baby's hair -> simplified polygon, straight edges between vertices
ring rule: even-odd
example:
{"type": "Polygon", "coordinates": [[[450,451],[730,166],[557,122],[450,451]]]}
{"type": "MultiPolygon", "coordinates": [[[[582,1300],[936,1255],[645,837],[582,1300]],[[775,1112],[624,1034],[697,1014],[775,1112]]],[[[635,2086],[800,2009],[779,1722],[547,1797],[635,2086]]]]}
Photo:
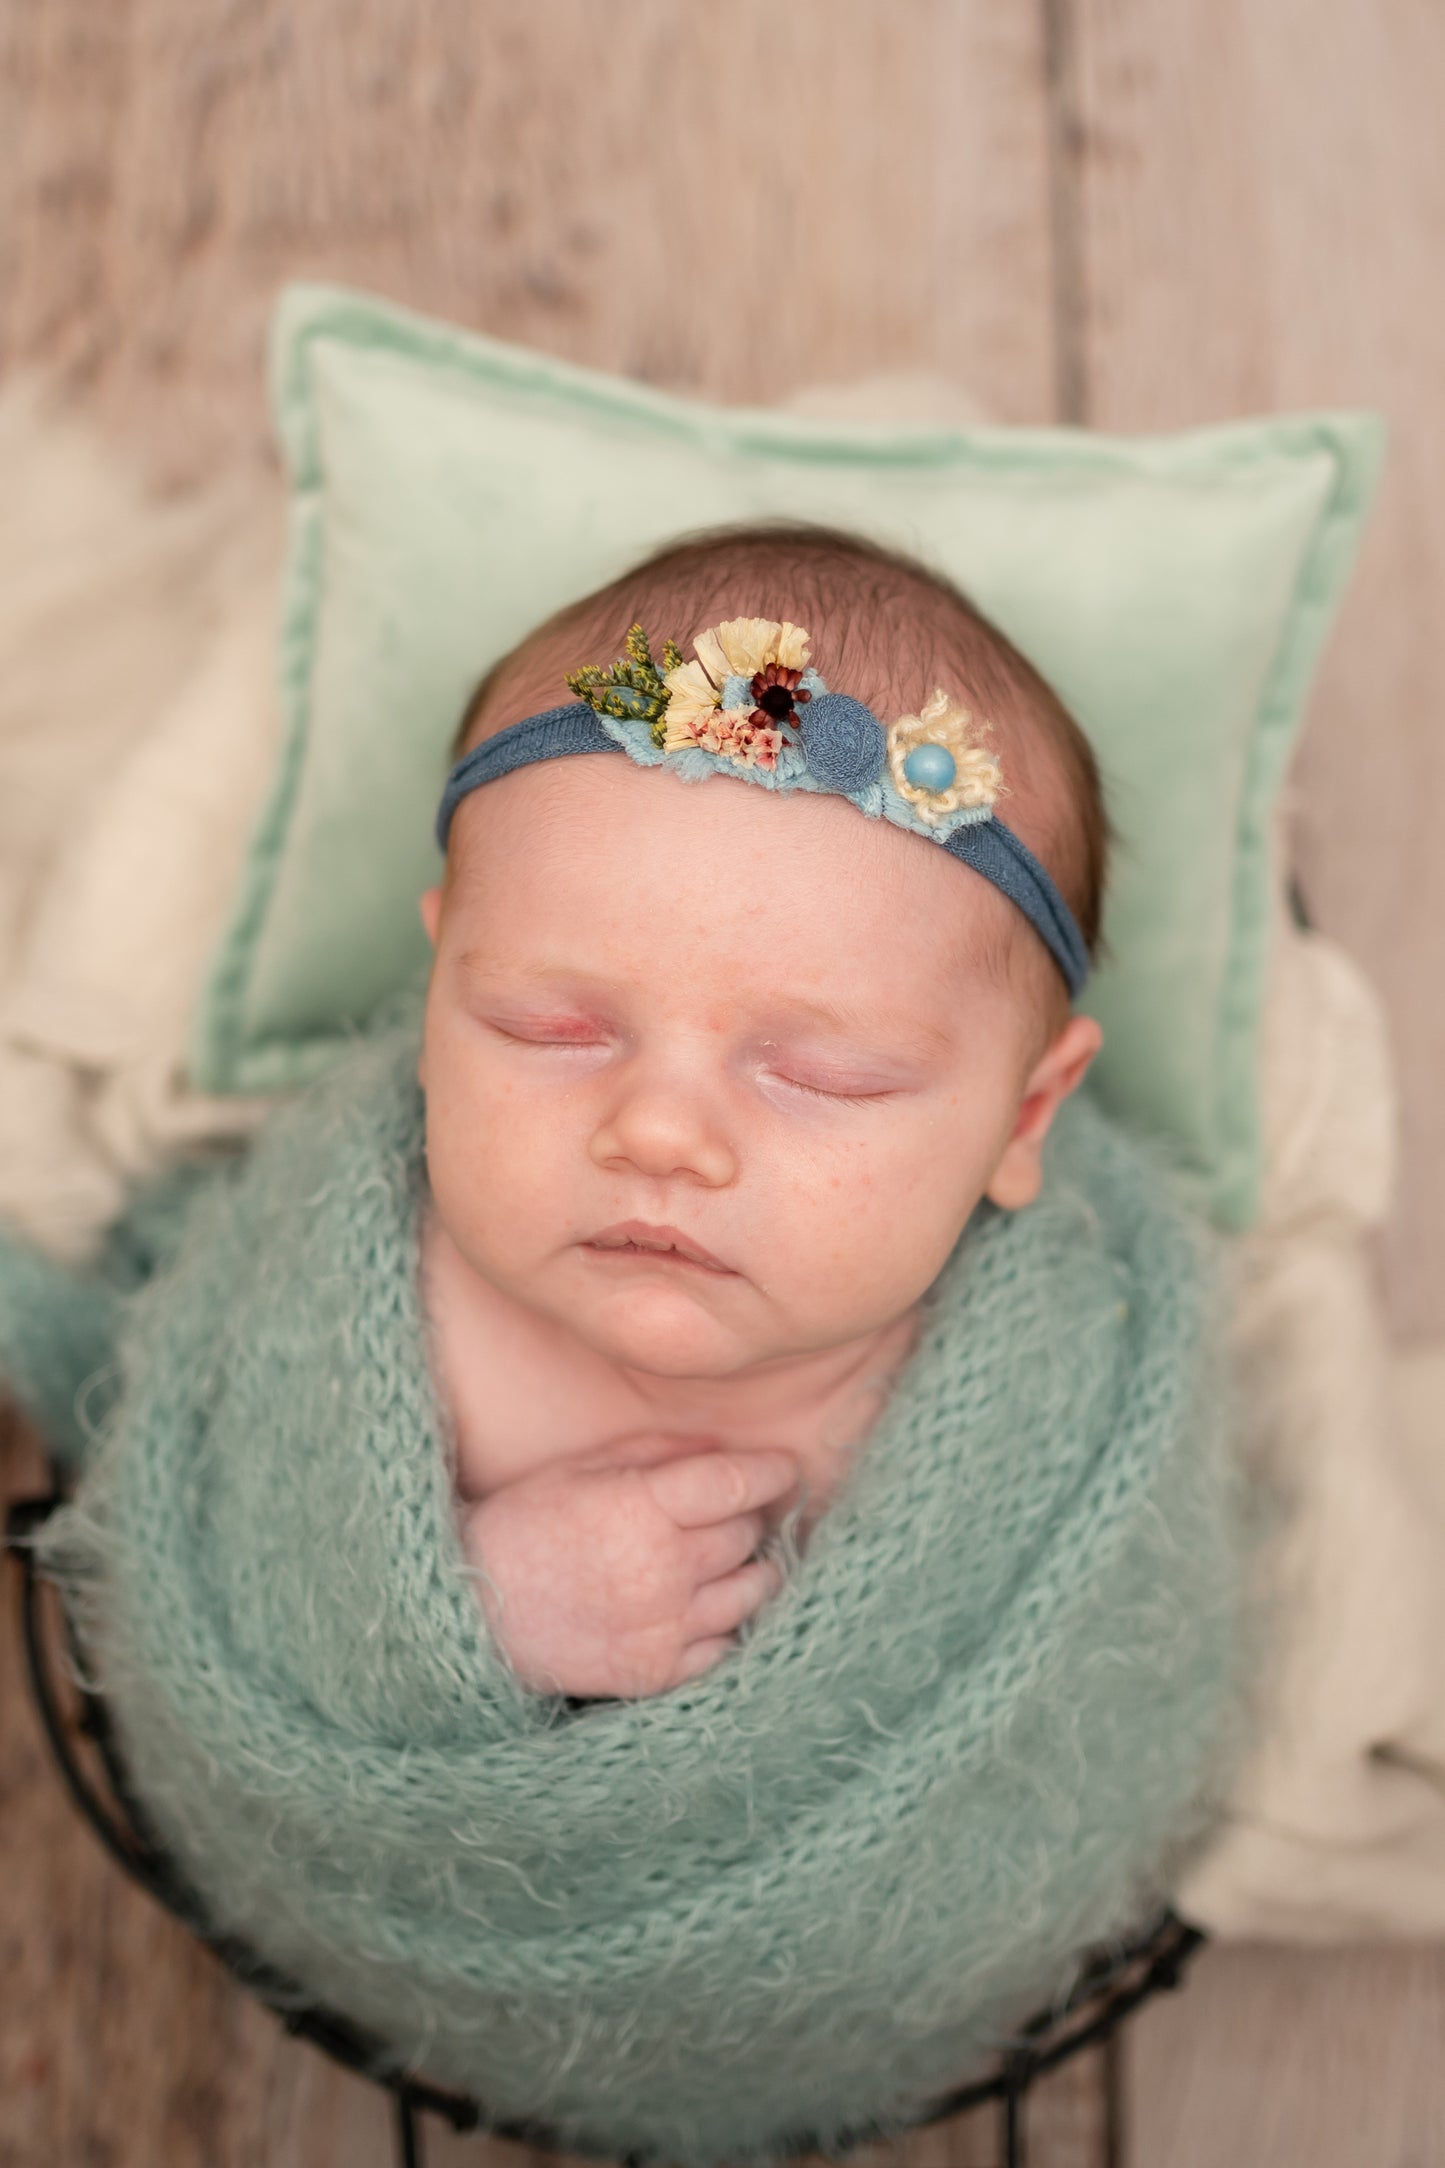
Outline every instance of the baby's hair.
{"type": "Polygon", "coordinates": [[[556,612],[487,670],[468,702],[451,751],[455,759],[499,723],[569,699],[564,673],[586,663],[606,663],[621,653],[628,627],[640,620],[657,651],[673,637],[687,656],[699,630],[732,617],[790,618],[808,631],[813,661],[830,688],[862,700],[885,721],[916,711],[940,685],[990,723],[1009,795],[1004,811],[1043,860],[1073,911],[1091,959],[1103,952],[1101,927],[1111,834],[1098,767],[1088,740],[1049,683],[949,579],[908,556],[846,532],[816,525],[779,521],[705,531],[672,541],[600,589],[556,612]]]}

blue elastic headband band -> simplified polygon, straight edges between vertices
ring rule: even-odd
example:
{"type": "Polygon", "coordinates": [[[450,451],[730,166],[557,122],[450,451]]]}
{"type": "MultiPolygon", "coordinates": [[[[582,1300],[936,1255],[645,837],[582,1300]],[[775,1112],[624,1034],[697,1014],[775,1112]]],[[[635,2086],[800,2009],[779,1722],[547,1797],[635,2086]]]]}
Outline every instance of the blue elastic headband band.
{"type": "Polygon", "coordinates": [[[502,730],[470,750],[450,771],[437,815],[435,838],[445,852],[453,815],[460,801],[480,786],[531,762],[571,754],[623,751],[643,765],[672,765],[689,777],[717,771],[776,788],[809,788],[847,797],[863,811],[933,839],[1002,892],[1029,920],[1053,956],[1074,998],[1089,975],[1089,955],[1075,919],[1048,872],[1016,834],[991,811],[934,835],[880,779],[846,789],[836,760],[818,757],[867,723],[882,730],[869,710],[847,696],[821,693],[803,713],[803,743],[810,762],[787,775],[738,766],[695,747],[666,755],[652,745],[644,727],[597,713],[582,700],[542,711],[502,730]]]}

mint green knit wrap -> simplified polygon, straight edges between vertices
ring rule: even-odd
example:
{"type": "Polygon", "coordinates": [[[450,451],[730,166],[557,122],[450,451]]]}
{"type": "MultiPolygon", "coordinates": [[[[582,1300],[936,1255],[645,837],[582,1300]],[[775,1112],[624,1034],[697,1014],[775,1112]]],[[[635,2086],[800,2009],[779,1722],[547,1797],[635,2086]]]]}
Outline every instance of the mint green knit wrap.
{"type": "Polygon", "coordinates": [[[1050,1137],[1041,1200],[1015,1215],[980,1206],[935,1285],[922,1339],[854,1473],[743,1646],[695,1684],[661,1696],[576,1710],[518,1687],[489,1641],[454,1521],[446,1430],[429,1379],[416,1269],[423,1127],[411,1013],[270,1121],[239,1166],[180,1196],[174,1227],[105,1288],[36,1280],[34,1261],[0,1249],[0,1366],[37,1411],[66,1409],[65,1379],[37,1375],[35,1350],[83,1366],[105,1410],[77,1493],[41,1538],[42,1564],[63,1583],[141,1798],[214,1918],[436,2080],[475,2092],[496,2115],[542,2120],[576,2146],[703,2165],[891,2127],[967,2076],[1007,2026],[1065,1985],[1080,1949],[1136,1927],[1216,1813],[1240,1727],[1243,1575],[1239,1504],[1228,1468],[1217,1258],[1160,1164],[1081,1097],[1064,1104],[1050,1137]],[[31,1358],[5,1330],[23,1315],[31,1358]]]}

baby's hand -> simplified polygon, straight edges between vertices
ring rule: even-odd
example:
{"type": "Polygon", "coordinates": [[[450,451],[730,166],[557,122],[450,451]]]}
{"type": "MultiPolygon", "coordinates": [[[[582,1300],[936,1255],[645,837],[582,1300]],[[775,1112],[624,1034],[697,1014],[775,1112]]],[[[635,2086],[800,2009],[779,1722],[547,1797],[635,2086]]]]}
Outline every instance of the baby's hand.
{"type": "Polygon", "coordinates": [[[580,1460],[551,1463],[495,1492],[471,1509],[465,1524],[466,1549],[483,1573],[481,1600],[490,1629],[522,1683],[536,1690],[582,1697],[638,1697],[667,1690],[703,1672],[734,1646],[735,1629],[777,1591],[783,1577],[773,1561],[749,1561],[766,1529],[762,1508],[791,1490],[799,1472],[792,1456],[780,1450],[699,1450],[700,1439],[644,1431],[580,1460]]]}

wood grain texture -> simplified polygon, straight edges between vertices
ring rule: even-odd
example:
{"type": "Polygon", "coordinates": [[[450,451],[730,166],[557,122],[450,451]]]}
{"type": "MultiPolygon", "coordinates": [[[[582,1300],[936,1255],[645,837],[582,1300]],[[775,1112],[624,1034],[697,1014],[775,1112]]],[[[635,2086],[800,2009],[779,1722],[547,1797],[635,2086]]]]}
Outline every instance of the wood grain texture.
{"type": "Polygon", "coordinates": [[[1081,264],[1082,320],[1071,329],[1084,419],[1105,429],[1157,429],[1301,406],[1367,406],[1386,413],[1393,438],[1387,474],[1356,580],[1324,664],[1292,781],[1292,818],[1301,883],[1314,919],[1361,962],[1385,1001],[1402,1085],[1403,1181],[1380,1257],[1393,1321],[1402,1340],[1445,1331],[1445,856],[1438,843],[1445,802],[1445,689],[1435,645],[1445,603],[1445,139],[1438,122],[1445,77],[1445,13],[1434,0],[1220,0],[1066,0],[1072,16],[1064,84],[1073,246],[1081,264]]]}
{"type": "Polygon", "coordinates": [[[770,400],[800,383],[894,368],[950,368],[1004,418],[1046,417],[1053,387],[1047,148],[1039,28],[1032,11],[945,0],[806,0],[785,10],[748,0],[703,9],[668,0],[601,9],[585,0],[443,0],[417,11],[384,0],[109,0],[11,0],[4,36],[0,141],[8,216],[0,246],[0,366],[29,361],[67,374],[116,425],[145,439],[160,471],[177,480],[263,444],[262,334],[277,282],[300,275],[335,278],[592,365],[729,400],[770,400]]]}
{"type": "Polygon", "coordinates": [[[1440,2042],[1445,2033],[1445,1952],[1430,1948],[1300,1953],[1255,1946],[1207,1950],[1198,1961],[1185,1994],[1142,2011],[1128,2039],[1131,2168],[1396,2168],[1432,2168],[1445,2159],[1445,2085],[1441,2079],[1440,2042]]]}

